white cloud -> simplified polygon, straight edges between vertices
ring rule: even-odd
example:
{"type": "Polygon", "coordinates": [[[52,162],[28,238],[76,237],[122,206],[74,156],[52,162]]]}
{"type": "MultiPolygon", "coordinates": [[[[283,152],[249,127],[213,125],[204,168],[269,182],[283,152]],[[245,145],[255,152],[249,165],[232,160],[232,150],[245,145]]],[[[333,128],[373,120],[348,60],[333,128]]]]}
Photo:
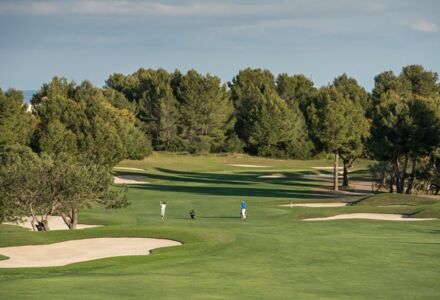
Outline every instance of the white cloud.
{"type": "Polygon", "coordinates": [[[415,23],[411,24],[411,28],[414,30],[424,32],[430,33],[434,33],[439,32],[440,29],[439,28],[436,24],[429,22],[425,20],[422,20],[415,23]]]}

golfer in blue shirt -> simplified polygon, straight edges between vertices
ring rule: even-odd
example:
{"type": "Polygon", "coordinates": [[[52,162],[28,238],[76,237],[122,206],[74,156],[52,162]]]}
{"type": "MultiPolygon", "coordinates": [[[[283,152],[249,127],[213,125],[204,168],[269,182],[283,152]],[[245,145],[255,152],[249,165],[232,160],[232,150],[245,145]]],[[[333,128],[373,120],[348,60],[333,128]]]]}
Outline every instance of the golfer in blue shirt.
{"type": "Polygon", "coordinates": [[[247,205],[245,201],[242,201],[241,204],[241,217],[242,219],[246,219],[246,213],[247,205]]]}

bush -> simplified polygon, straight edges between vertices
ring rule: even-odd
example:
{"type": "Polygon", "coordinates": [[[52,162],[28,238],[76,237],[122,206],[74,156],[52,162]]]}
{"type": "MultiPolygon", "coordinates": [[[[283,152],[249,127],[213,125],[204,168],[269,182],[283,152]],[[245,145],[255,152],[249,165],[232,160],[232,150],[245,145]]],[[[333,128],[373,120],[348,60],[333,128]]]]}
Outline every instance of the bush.
{"type": "Polygon", "coordinates": [[[233,134],[232,136],[228,138],[225,142],[224,149],[225,152],[232,153],[242,153],[244,148],[245,144],[236,134],[233,134]]]}

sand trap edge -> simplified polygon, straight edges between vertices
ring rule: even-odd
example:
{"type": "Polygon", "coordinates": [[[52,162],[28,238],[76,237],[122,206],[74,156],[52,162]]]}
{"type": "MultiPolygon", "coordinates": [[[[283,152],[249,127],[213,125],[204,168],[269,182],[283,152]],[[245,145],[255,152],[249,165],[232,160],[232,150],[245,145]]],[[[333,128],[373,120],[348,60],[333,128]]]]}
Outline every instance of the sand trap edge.
{"type": "Polygon", "coordinates": [[[257,178],[264,179],[274,179],[281,178],[285,178],[287,177],[283,174],[273,174],[269,175],[262,175],[257,178]]]}
{"type": "Polygon", "coordinates": [[[64,266],[69,264],[114,257],[148,255],[155,249],[174,246],[179,246],[183,243],[174,240],[150,238],[137,238],[120,237],[116,238],[97,238],[73,240],[50,244],[7,247],[0,248],[0,254],[10,258],[0,261],[0,268],[17,268],[40,267],[47,267],[64,266]],[[78,249],[86,249],[86,251],[78,251],[78,249]]]}
{"type": "Polygon", "coordinates": [[[140,184],[148,184],[150,183],[146,181],[142,181],[134,179],[133,180],[130,176],[132,175],[126,175],[122,176],[113,176],[114,181],[112,182],[115,184],[129,184],[133,185],[140,184]]]}
{"type": "Polygon", "coordinates": [[[351,214],[342,214],[328,217],[318,218],[314,218],[302,219],[302,221],[324,221],[337,220],[360,219],[373,220],[396,221],[423,221],[438,220],[435,218],[411,218],[401,214],[387,214],[365,213],[353,213],[351,214]]]}
{"type": "MultiPolygon", "coordinates": [[[[49,216],[48,218],[48,222],[50,231],[63,230],[70,230],[64,222],[61,216],[49,216]]],[[[23,219],[23,222],[18,223],[12,222],[4,222],[3,224],[9,225],[20,226],[20,227],[32,230],[31,219],[32,218],[28,217],[23,219]]],[[[77,228],[75,229],[86,229],[90,228],[103,227],[103,225],[97,225],[81,224],[77,224],[77,228]]],[[[39,220],[40,216],[38,216],[39,220]]]]}
{"type": "Polygon", "coordinates": [[[327,208],[336,207],[344,207],[350,205],[347,203],[343,203],[340,202],[336,203],[307,203],[291,204],[287,204],[279,205],[279,207],[305,207],[318,208],[322,208],[329,207],[327,208]]]}

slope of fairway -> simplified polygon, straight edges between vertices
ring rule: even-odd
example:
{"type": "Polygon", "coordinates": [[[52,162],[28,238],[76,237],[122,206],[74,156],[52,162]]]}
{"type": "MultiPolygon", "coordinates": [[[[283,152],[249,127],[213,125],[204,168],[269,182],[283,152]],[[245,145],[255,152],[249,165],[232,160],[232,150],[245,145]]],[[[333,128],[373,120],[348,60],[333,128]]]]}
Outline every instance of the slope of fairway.
{"type": "MultiPolygon", "coordinates": [[[[132,205],[124,209],[106,212],[97,208],[81,210],[79,221],[86,224],[104,224],[99,228],[60,232],[31,232],[9,225],[0,225],[0,247],[52,243],[70,240],[103,237],[144,237],[161,238],[183,241],[183,246],[153,250],[152,255],[108,258],[60,267],[21,269],[0,269],[0,299],[141,299],[347,299],[438,299],[440,288],[437,282],[440,274],[439,220],[409,223],[366,220],[343,220],[335,222],[302,222],[301,219],[351,213],[367,213],[414,214],[418,217],[440,217],[438,202],[420,203],[410,206],[387,206],[387,196],[370,205],[362,204],[361,197],[344,197],[344,202],[358,203],[350,206],[317,208],[303,207],[278,207],[283,204],[313,202],[342,202],[332,194],[315,188],[329,183],[326,178],[302,176],[308,173],[320,172],[311,167],[332,165],[330,161],[282,161],[248,157],[218,156],[194,157],[187,155],[157,154],[142,161],[123,161],[122,167],[143,169],[143,172],[130,169],[115,170],[115,174],[133,174],[140,173],[148,178],[149,184],[129,186],[128,197],[132,205]],[[241,200],[247,200],[249,217],[246,221],[238,218],[241,200]],[[159,201],[167,201],[166,219],[162,221],[159,216],[159,201]],[[228,163],[272,166],[267,168],[245,168],[227,166],[228,163]],[[282,172],[284,178],[260,178],[258,177],[282,172]],[[188,214],[190,209],[196,210],[196,220],[190,220],[188,214]]],[[[357,169],[369,163],[361,161],[357,169]]]]}

